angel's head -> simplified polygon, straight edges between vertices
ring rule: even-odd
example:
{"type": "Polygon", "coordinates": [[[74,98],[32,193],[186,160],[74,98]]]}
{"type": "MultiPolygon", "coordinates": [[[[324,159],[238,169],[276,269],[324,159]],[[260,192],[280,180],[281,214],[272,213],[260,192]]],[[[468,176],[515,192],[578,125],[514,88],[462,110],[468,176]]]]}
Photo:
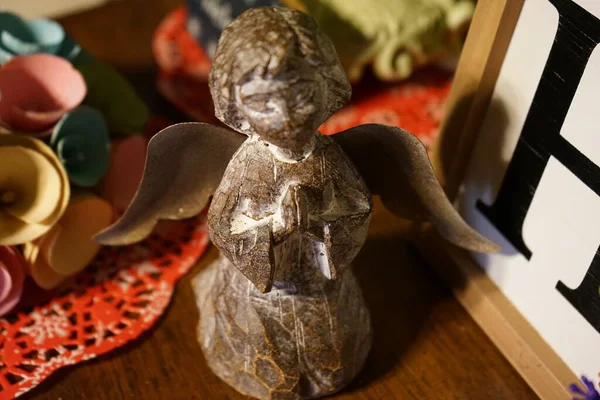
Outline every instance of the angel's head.
{"type": "Polygon", "coordinates": [[[301,12],[285,8],[264,7],[249,9],[224,29],[218,44],[210,76],[210,87],[215,106],[216,116],[227,125],[244,134],[258,134],[264,140],[282,148],[295,150],[302,148],[326,119],[345,104],[350,99],[351,89],[333,45],[311,17],[301,12]]]}

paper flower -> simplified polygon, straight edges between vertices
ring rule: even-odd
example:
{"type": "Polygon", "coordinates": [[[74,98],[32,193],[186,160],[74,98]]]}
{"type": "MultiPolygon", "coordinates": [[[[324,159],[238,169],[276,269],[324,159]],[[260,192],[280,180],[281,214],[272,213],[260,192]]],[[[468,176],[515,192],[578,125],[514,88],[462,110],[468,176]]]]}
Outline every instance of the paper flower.
{"type": "Polygon", "coordinates": [[[119,212],[123,212],[130,203],[136,192],[142,177],[145,163],[148,140],[142,135],[134,135],[121,140],[114,141],[111,145],[110,165],[102,183],[102,196],[110,202],[119,212]]]}
{"type": "Polygon", "coordinates": [[[67,171],[69,177],[72,182],[83,187],[90,187],[96,185],[109,166],[109,159],[110,143],[108,129],[102,115],[94,109],[87,106],[81,106],[65,115],[55,127],[49,142],[67,171]]]}
{"type": "Polygon", "coordinates": [[[569,389],[576,397],[573,398],[573,400],[600,400],[600,394],[595,388],[593,383],[586,377],[582,375],[581,380],[584,386],[583,389],[579,385],[575,383],[570,385],[569,389]]]}
{"type": "Polygon", "coordinates": [[[79,105],[84,99],[86,92],[86,86],[82,76],[69,62],[59,57],[47,54],[34,54],[14,57],[0,68],[0,122],[9,130],[18,133],[28,133],[42,136],[49,133],[53,127],[65,113],[79,105]]]}
{"type": "Polygon", "coordinates": [[[90,58],[74,40],[65,33],[61,25],[54,21],[46,19],[25,20],[14,14],[7,12],[0,12],[0,65],[8,61],[14,56],[38,53],[47,53],[56,55],[67,59],[76,64],[90,58]]]}
{"type": "Polygon", "coordinates": [[[93,260],[101,247],[91,239],[95,234],[110,225],[113,219],[113,210],[111,205],[102,199],[92,194],[81,194],[74,196],[60,221],[44,236],[32,242],[25,244],[23,252],[25,259],[30,263],[30,273],[37,285],[44,289],[54,288],[68,277],[81,271],[93,260]]]}
{"type": "Polygon", "coordinates": [[[70,197],[70,189],[67,175],[62,165],[50,148],[39,140],[27,136],[7,134],[0,134],[0,245],[14,245],[32,241],[49,231],[62,215],[66,208],[70,197]]]}
{"type": "Polygon", "coordinates": [[[96,61],[77,66],[84,78],[88,88],[88,94],[85,103],[101,112],[106,119],[110,130],[124,134],[129,134],[141,132],[149,118],[149,110],[128,81],[126,81],[114,68],[96,61]]]}
{"type": "Polygon", "coordinates": [[[26,270],[26,263],[20,254],[15,248],[7,246],[0,246],[0,316],[4,315],[12,310],[19,301],[21,297],[26,270]]]}

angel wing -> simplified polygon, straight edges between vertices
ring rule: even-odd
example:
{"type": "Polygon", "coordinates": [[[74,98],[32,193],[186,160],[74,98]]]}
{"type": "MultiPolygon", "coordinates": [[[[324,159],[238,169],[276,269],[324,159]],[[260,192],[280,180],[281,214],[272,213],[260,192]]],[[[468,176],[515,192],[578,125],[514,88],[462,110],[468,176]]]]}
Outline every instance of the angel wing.
{"type": "Polygon", "coordinates": [[[181,123],[169,127],[161,131],[150,140],[143,177],[135,196],[125,213],[115,224],[98,234],[95,239],[98,243],[106,245],[125,245],[140,241],[150,234],[155,224],[162,219],[169,219],[173,220],[189,218],[197,214],[204,208],[221,181],[224,172],[232,156],[246,138],[242,135],[226,129],[203,123],[181,123]]]}
{"type": "Polygon", "coordinates": [[[332,136],[353,162],[364,179],[373,194],[379,194],[386,208],[397,215],[411,220],[431,222],[444,238],[455,244],[466,249],[478,252],[497,252],[500,247],[478,233],[465,222],[451,204],[436,178],[425,148],[415,136],[404,130],[390,126],[375,124],[365,124],[339,133],[332,136]]]}

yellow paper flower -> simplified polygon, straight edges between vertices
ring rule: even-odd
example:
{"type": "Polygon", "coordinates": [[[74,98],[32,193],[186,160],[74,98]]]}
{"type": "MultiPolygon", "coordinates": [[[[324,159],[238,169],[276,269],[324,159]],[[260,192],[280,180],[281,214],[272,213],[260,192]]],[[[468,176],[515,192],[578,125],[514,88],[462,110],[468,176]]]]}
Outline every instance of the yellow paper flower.
{"type": "Polygon", "coordinates": [[[14,245],[29,242],[41,236],[50,230],[63,214],[69,201],[70,189],[67,175],[62,165],[51,149],[40,140],[27,136],[8,134],[0,134],[0,245],[14,245]]]}
{"type": "Polygon", "coordinates": [[[86,193],[73,196],[63,216],[49,232],[36,240],[25,244],[23,251],[24,256],[30,267],[30,274],[39,287],[46,289],[50,289],[55,287],[67,278],[83,270],[93,259],[101,248],[93,239],[94,235],[111,224],[113,217],[113,209],[109,203],[93,194],[86,193]]]}

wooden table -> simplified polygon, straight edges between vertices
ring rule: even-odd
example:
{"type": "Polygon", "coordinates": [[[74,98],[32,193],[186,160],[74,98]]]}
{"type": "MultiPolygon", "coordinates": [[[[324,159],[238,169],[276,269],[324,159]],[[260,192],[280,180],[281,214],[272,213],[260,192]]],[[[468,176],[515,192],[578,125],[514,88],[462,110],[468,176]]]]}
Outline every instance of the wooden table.
{"type": "MultiPolygon", "coordinates": [[[[334,398],[345,399],[536,399],[535,395],[452,296],[416,250],[403,239],[407,226],[377,205],[368,240],[356,261],[355,267],[372,314],[375,336],[372,352],[362,372],[350,386],[334,398]]],[[[63,400],[82,399],[106,400],[131,399],[241,399],[245,398],[223,383],[208,370],[195,337],[198,315],[190,283],[190,278],[216,258],[217,250],[212,246],[192,272],[179,283],[172,303],[154,328],[139,339],[114,352],[82,365],[61,370],[23,398],[63,400]]],[[[185,118],[159,97],[153,87],[154,70],[150,42],[155,27],[163,16],[182,2],[175,0],[121,0],[102,8],[66,18],[61,21],[69,32],[95,56],[118,67],[130,77],[154,109],[176,120],[185,118]]]]}

